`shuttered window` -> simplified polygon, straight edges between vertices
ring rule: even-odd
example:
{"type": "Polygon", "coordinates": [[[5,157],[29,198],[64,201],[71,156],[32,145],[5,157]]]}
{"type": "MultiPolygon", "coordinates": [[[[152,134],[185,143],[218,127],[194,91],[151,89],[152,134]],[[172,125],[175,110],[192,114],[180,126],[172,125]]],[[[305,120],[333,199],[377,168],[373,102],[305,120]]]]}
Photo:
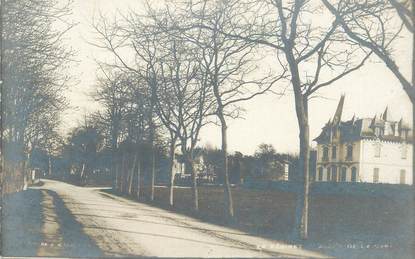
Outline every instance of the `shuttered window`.
{"type": "Polygon", "coordinates": [[[406,183],[405,179],[406,181],[406,172],[403,168],[401,171],[400,169],[400,184],[404,184],[406,183]]]}
{"type": "Polygon", "coordinates": [[[379,168],[374,168],[373,175],[373,183],[378,183],[379,181],[379,168]]]}

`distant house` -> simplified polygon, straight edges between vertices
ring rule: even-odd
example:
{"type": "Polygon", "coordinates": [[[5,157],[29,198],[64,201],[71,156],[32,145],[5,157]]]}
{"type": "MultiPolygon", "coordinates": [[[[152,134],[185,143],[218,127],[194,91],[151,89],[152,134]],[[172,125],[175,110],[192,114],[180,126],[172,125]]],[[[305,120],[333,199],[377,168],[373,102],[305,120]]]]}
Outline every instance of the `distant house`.
{"type": "Polygon", "coordinates": [[[341,121],[342,112],[345,96],[343,95],[340,100],[336,111],[332,120],[329,120],[323,128],[321,133],[315,140],[317,144],[316,181],[349,182],[385,183],[394,184],[413,184],[411,169],[412,147],[411,143],[414,139],[410,135],[411,128],[401,119],[398,121],[391,120],[387,107],[381,116],[359,119],[354,117],[347,121],[341,121]]]}
{"type": "Polygon", "coordinates": [[[288,181],[289,179],[289,170],[290,166],[289,162],[284,162],[283,165],[283,175],[282,180],[284,181],[288,181]]]}
{"type": "Polygon", "coordinates": [[[176,155],[176,157],[173,162],[173,172],[176,177],[184,177],[186,176],[185,165],[185,164],[181,156],[180,155],[176,155]]]}
{"type": "MultiPolygon", "coordinates": [[[[216,176],[211,170],[207,170],[207,167],[205,163],[203,155],[199,155],[194,158],[194,169],[196,173],[198,181],[212,182],[216,180],[216,176]]],[[[190,181],[191,179],[191,173],[186,168],[186,164],[183,159],[181,155],[176,155],[176,159],[174,160],[173,171],[175,175],[175,178],[179,181],[190,181]]]]}
{"type": "Polygon", "coordinates": [[[280,181],[286,181],[291,180],[292,176],[292,172],[293,168],[292,163],[288,160],[277,157],[267,161],[259,161],[259,166],[254,170],[258,171],[253,175],[256,175],[255,179],[256,178],[261,180],[280,181]]]}
{"type": "Polygon", "coordinates": [[[31,169],[30,177],[30,181],[33,183],[37,182],[43,175],[43,173],[41,169],[39,168],[35,168],[31,169]]]}

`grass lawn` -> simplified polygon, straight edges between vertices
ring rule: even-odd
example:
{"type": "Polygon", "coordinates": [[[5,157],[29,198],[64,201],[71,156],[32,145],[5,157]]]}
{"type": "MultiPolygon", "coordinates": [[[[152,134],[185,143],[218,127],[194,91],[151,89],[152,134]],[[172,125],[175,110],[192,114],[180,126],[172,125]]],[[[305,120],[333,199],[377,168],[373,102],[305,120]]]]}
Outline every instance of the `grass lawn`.
{"type": "MultiPolygon", "coordinates": [[[[296,244],[300,244],[305,248],[313,250],[339,258],[414,258],[415,250],[415,222],[414,199],[406,196],[376,197],[372,195],[353,194],[311,194],[309,217],[309,239],[301,242],[292,240],[291,235],[294,224],[295,200],[295,194],[288,191],[251,189],[239,187],[232,188],[234,202],[235,220],[232,224],[227,223],[224,214],[224,192],[222,187],[212,186],[199,186],[199,213],[194,213],[191,208],[192,194],[190,188],[174,188],[174,205],[172,209],[168,204],[168,187],[156,187],[154,201],[146,203],[198,218],[211,223],[230,226],[252,234],[296,244]]],[[[149,188],[143,187],[141,197],[148,200],[149,188]]]]}
{"type": "MultiPolygon", "coordinates": [[[[339,243],[346,244],[360,242],[375,244],[414,244],[414,205],[410,203],[412,199],[404,199],[348,195],[338,195],[316,194],[311,197],[310,205],[309,232],[310,240],[326,243],[339,243]]],[[[258,190],[235,187],[233,191],[234,205],[236,222],[233,226],[252,233],[282,239],[288,239],[294,226],[295,194],[276,190],[258,190]]],[[[200,218],[204,220],[218,224],[226,224],[226,218],[224,214],[224,192],[221,187],[199,186],[199,213],[195,214],[190,210],[192,197],[190,188],[175,188],[174,208],[168,208],[168,188],[158,186],[155,191],[155,200],[153,204],[160,207],[172,209],[178,212],[200,218]]],[[[149,193],[144,188],[143,193],[149,193]]]]}

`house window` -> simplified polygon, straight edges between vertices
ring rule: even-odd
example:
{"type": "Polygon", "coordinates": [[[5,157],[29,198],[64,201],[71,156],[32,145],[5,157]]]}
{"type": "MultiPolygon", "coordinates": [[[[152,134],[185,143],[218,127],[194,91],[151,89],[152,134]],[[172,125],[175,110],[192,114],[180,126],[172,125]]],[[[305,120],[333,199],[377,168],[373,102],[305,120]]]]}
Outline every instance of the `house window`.
{"type": "Polygon", "coordinates": [[[378,183],[379,181],[379,168],[374,168],[373,175],[373,183],[378,183]]]}
{"type": "Polygon", "coordinates": [[[351,172],[351,182],[356,182],[357,180],[357,169],[354,167],[352,167],[351,172]]]}
{"type": "Polygon", "coordinates": [[[353,147],[352,145],[348,145],[347,147],[346,156],[346,160],[352,160],[353,158],[353,147]]]}
{"type": "Polygon", "coordinates": [[[346,169],[346,167],[342,167],[341,172],[341,180],[342,182],[346,182],[347,167],[346,169]]]}
{"type": "Polygon", "coordinates": [[[380,143],[376,143],[375,146],[375,157],[380,157],[381,150],[381,146],[380,143]]]}
{"type": "Polygon", "coordinates": [[[402,136],[403,134],[403,139],[406,140],[407,140],[408,136],[408,132],[405,130],[401,133],[403,133],[402,136]]]}
{"type": "Polygon", "coordinates": [[[327,181],[331,181],[331,172],[330,167],[327,167],[327,181]]]}
{"type": "Polygon", "coordinates": [[[375,134],[378,138],[380,136],[381,132],[379,127],[376,127],[375,130],[375,134]]]}
{"type": "Polygon", "coordinates": [[[400,184],[405,184],[406,176],[406,172],[403,168],[401,171],[400,169],[400,184]]]}
{"type": "Polygon", "coordinates": [[[332,166],[332,179],[330,179],[334,182],[337,182],[337,168],[336,166],[332,166]]]}
{"type": "Polygon", "coordinates": [[[334,146],[332,148],[332,158],[335,159],[336,159],[337,155],[337,148],[338,147],[334,146]]]}
{"type": "Polygon", "coordinates": [[[323,160],[325,161],[329,160],[328,159],[329,150],[328,147],[323,147],[323,160]]]}
{"type": "Polygon", "coordinates": [[[407,145],[403,144],[401,147],[401,157],[402,159],[406,159],[407,157],[407,145]]]}
{"type": "Polygon", "coordinates": [[[318,181],[322,181],[323,179],[323,167],[319,167],[318,172],[318,181]]]}

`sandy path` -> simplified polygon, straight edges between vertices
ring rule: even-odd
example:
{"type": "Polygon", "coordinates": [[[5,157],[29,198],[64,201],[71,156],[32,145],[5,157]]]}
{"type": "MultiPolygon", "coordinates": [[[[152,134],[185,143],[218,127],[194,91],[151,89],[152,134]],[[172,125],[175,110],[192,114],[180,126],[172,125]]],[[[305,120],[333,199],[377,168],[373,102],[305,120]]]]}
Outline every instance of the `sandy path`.
{"type": "MultiPolygon", "coordinates": [[[[144,204],[135,202],[106,193],[97,188],[84,188],[56,181],[44,180],[45,185],[29,190],[36,193],[36,199],[32,203],[20,206],[21,214],[26,207],[34,206],[41,215],[31,219],[30,226],[41,220],[31,239],[34,248],[23,253],[18,250],[19,244],[13,246],[13,240],[6,241],[5,253],[9,256],[65,256],[72,257],[81,256],[90,257],[113,256],[178,257],[246,257],[263,258],[267,257],[300,258],[328,258],[323,255],[267,239],[256,237],[240,231],[207,223],[188,217],[144,204]]],[[[20,234],[24,238],[26,234],[20,234]]]]}

